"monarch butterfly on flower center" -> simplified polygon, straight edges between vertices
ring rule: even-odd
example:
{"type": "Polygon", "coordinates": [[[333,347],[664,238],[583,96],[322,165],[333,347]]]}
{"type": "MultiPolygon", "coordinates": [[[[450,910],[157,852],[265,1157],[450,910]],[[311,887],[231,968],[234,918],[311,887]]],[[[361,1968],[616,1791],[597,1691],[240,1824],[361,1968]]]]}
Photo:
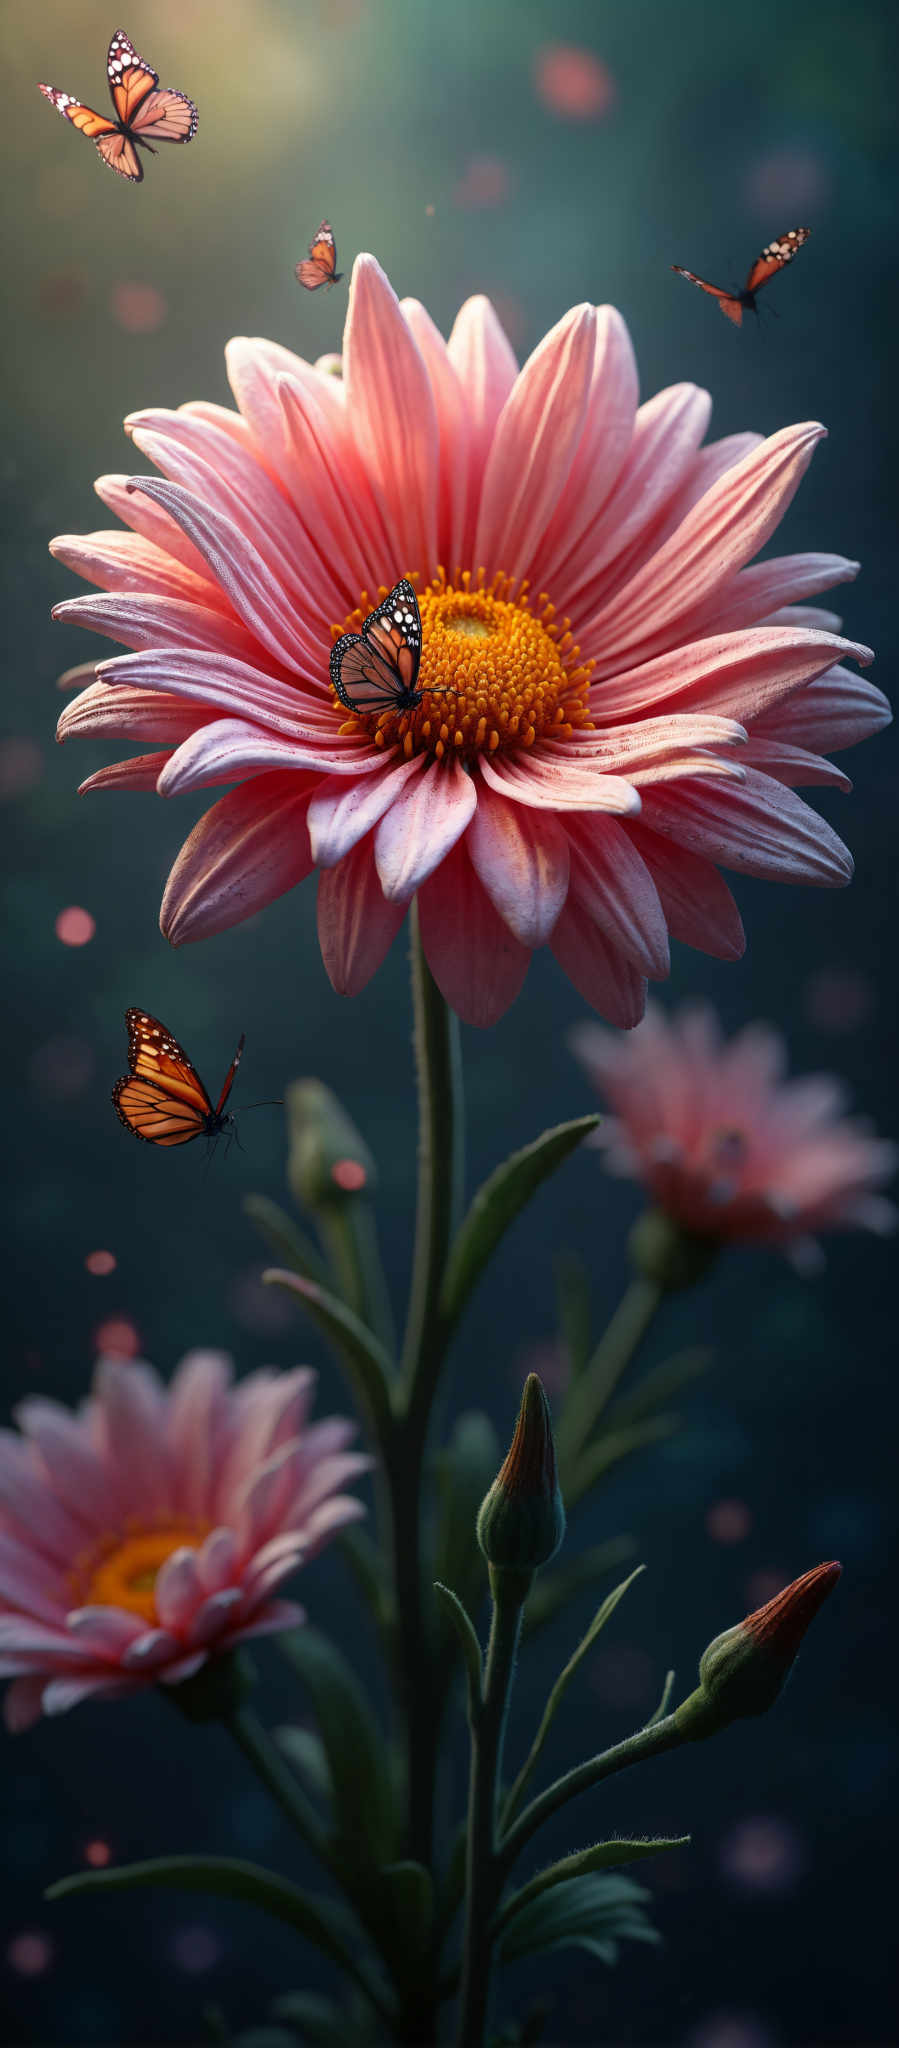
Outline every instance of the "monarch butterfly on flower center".
{"type": "Polygon", "coordinates": [[[350,711],[409,711],[422,702],[424,692],[417,687],[422,645],[422,627],[416,592],[405,577],[365,619],[360,633],[344,633],[333,646],[330,657],[331,683],[341,703],[350,711]]]}

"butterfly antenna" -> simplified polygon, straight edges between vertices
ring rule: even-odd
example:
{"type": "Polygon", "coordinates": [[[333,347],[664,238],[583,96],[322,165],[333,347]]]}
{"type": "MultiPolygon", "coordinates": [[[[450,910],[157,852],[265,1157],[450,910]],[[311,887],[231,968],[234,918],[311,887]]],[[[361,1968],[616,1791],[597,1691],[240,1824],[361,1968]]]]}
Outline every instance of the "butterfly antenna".
{"type": "Polygon", "coordinates": [[[240,1112],[241,1115],[259,1107],[270,1106],[284,1106],[283,1099],[280,1098],[276,1099],[270,1099],[250,1105],[243,1105],[240,1112]]]}

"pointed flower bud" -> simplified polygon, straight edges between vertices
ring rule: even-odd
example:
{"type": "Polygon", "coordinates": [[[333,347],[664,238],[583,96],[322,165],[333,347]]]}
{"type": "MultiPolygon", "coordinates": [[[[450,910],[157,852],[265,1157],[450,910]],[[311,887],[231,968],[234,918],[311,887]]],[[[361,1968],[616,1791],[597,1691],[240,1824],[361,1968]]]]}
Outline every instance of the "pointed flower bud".
{"type": "Polygon", "coordinates": [[[286,1091],[289,1137],[288,1178],[293,1194],[303,1206],[310,1209],[340,1205],[359,1193],[370,1193],[375,1183],[375,1165],[367,1146],[334,1093],[318,1079],[304,1079],[291,1083],[286,1091]]]}
{"type": "Polygon", "coordinates": [[[555,1450],[548,1403],[540,1378],[532,1372],[526,1381],[514,1435],[506,1460],[481,1505],[477,1520],[477,1540],[492,1572],[511,1572],[528,1577],[550,1560],[560,1546],[565,1530],[565,1514],[557,1479],[555,1450]]]}
{"type": "Polygon", "coordinates": [[[741,1622],[714,1639],[704,1652],[699,1665],[700,1685],[677,1710],[675,1717],[686,1739],[700,1739],[738,1719],[763,1713],[774,1703],[791,1668],[807,1628],[842,1573],[840,1563],[830,1561],[810,1570],[741,1622]]]}

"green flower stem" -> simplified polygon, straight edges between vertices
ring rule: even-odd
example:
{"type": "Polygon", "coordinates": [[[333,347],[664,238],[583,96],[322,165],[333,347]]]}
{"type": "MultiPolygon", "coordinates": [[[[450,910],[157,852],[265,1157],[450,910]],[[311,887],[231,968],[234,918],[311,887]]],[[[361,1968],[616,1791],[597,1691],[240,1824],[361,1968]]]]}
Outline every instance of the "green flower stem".
{"type": "Polygon", "coordinates": [[[274,1800],[299,1835],[322,1861],[330,1867],[331,1859],[327,1833],[315,1809],[253,1710],[247,1706],[239,1706],[225,1717],[225,1725],[274,1800]]]}
{"type": "Polygon", "coordinates": [[[570,1386],[556,1430],[556,1445],[562,1489],[567,1504],[573,1505],[586,1488],[579,1470],[581,1455],[599,1419],[642,1342],[666,1292],[660,1284],[642,1275],[634,1276],[587,1365],[570,1386]]]}
{"type": "Polygon", "coordinates": [[[497,1857],[497,1807],[510,1688],[521,1629],[523,1603],[533,1575],[491,1571],[494,1607],[481,1700],[470,1702],[471,1758],[466,1863],[466,1914],[457,2048],[482,2048],[487,2020],[494,1912],[502,1882],[497,1857]]]}
{"type": "Polygon", "coordinates": [[[374,1217],[370,1202],[356,1198],[343,1204],[322,1204],[317,1217],[319,1231],[337,1281],[339,1295],[380,1340],[388,1352],[393,1353],[395,1342],[392,1311],[378,1246],[374,1217]]]}
{"type": "Polygon", "coordinates": [[[681,1744],[686,1738],[673,1714],[646,1726],[614,1747],[596,1756],[570,1771],[534,1799],[507,1832],[501,1842],[498,1861],[501,1879],[505,1880],[520,1852],[536,1831],[567,1802],[617,1772],[681,1744]]]}

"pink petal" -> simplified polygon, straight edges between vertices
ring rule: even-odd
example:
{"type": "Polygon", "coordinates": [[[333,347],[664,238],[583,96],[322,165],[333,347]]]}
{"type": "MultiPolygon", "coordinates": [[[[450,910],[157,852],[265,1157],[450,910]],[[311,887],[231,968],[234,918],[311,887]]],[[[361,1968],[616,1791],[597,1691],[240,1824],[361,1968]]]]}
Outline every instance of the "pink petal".
{"type": "Polygon", "coordinates": [[[569,856],[567,835],[551,813],[522,813],[522,806],[511,803],[484,784],[478,793],[478,802],[464,842],[473,867],[496,911],[522,945],[533,948],[546,944],[568,892],[569,856]]]}
{"type": "Polygon", "coordinates": [[[753,736],[748,743],[742,758],[745,765],[753,767],[790,787],[805,786],[835,786],[846,792],[852,791],[852,782],[847,775],[828,760],[799,747],[793,746],[776,739],[765,740],[753,736]]]}
{"type": "Polygon", "coordinates": [[[840,635],[843,622],[841,614],[820,607],[787,604],[757,622],[767,626],[784,626],[832,633],[840,635]]]}
{"type": "Polygon", "coordinates": [[[244,1597],[241,1588],[228,1588],[211,1595],[196,1612],[187,1631],[187,1641],[192,1648],[205,1645],[213,1641],[226,1630],[235,1611],[240,1607],[244,1597]]]}
{"type": "Polygon", "coordinates": [[[157,1574],[154,1591],[157,1616],[161,1625],[176,1632],[182,1631],[204,1596],[199,1575],[197,1553],[193,1548],[185,1546],[171,1553],[157,1574]]]}
{"type": "Polygon", "coordinates": [[[66,1628],[79,1644],[84,1661],[97,1658],[117,1662],[124,1651],[145,1632],[145,1622],[135,1615],[113,1606],[88,1605],[69,1611],[66,1616],[66,1628]]]}
{"type": "Polygon", "coordinates": [[[114,737],[179,743],[204,722],[215,719],[216,713],[194,702],[161,692],[122,685],[111,688],[104,682],[94,682],[67,703],[58,721],[57,738],[61,744],[72,736],[104,739],[114,737]]]}
{"type": "Polygon", "coordinates": [[[6,1613],[0,1616],[0,1675],[12,1676],[38,1668],[50,1671],[84,1663],[85,1647],[71,1639],[63,1627],[56,1629],[35,1621],[23,1615],[6,1613]]]}
{"type": "Polygon", "coordinates": [[[678,530],[582,632],[585,647],[601,649],[600,672],[609,674],[627,654],[632,662],[649,658],[671,641],[675,626],[758,552],[784,516],[825,428],[812,423],[780,430],[720,479],[686,518],[678,530]]]}
{"type": "Polygon", "coordinates": [[[173,1663],[168,1664],[158,1674],[158,1682],[164,1685],[175,1686],[196,1674],[209,1660],[207,1650],[199,1650],[178,1659],[173,1663]]]}
{"type": "Polygon", "coordinates": [[[108,1450],[108,1458],[127,1494],[131,1515],[169,1513],[173,1507],[170,1462],[165,1452],[162,1388],[149,1368],[108,1357],[100,1360],[95,1373],[94,1386],[100,1405],[108,1450]]]}
{"type": "Polygon", "coordinates": [[[121,1667],[132,1674],[136,1672],[155,1671],[170,1660],[180,1647],[177,1637],[168,1630],[160,1628],[149,1628],[134,1640],[122,1653],[121,1667]]]}
{"type": "Polygon", "coordinates": [[[486,567],[489,576],[497,567],[514,577],[524,576],[530,569],[535,551],[556,509],[570,473],[587,412],[593,368],[597,318],[593,307],[585,305],[573,309],[544,337],[520,373],[498,420],[484,474],[473,561],[486,567]]]}
{"type": "Polygon", "coordinates": [[[400,301],[400,309],[422,357],[428,374],[436,412],[438,435],[437,557],[440,562],[449,565],[450,576],[462,557],[469,465],[469,427],[467,398],[450,356],[447,345],[425,309],[418,300],[409,298],[400,301]]]}
{"type": "Polygon", "coordinates": [[[504,1014],[522,988],[530,959],[530,950],[514,937],[505,919],[498,914],[476,875],[463,840],[449,855],[420,890],[419,901],[422,943],[431,973],[446,1000],[464,1022],[480,1028],[488,1028],[504,1014]]]}
{"type": "Polygon", "coordinates": [[[707,393],[688,383],[662,390],[641,407],[636,414],[631,445],[614,492],[599,517],[565,565],[566,604],[570,610],[576,594],[579,620],[604,601],[604,592],[619,583],[618,561],[630,562],[634,550],[646,551],[675,494],[682,488],[709,420],[711,402],[707,393]]]}
{"type": "Polygon", "coordinates": [[[662,704],[671,712],[717,711],[748,723],[777,701],[824,672],[843,653],[863,662],[873,659],[869,648],[833,636],[779,628],[760,627],[688,643],[594,685],[589,695],[594,718],[616,723],[662,704]]]}
{"type": "Polygon", "coordinates": [[[324,1501],[311,1513],[304,1527],[306,1542],[305,1560],[309,1561],[339,1529],[365,1517],[366,1512],[364,1504],[356,1497],[339,1495],[324,1501]]]}
{"type": "Polygon", "coordinates": [[[557,572],[562,588],[568,585],[561,564],[578,553],[618,481],[633,439],[638,393],[638,374],[627,326],[614,307],[598,307],[592,377],[584,425],[565,491],[537,549],[533,574],[539,583],[548,588],[557,572]]]}
{"type": "Polygon", "coordinates": [[[113,530],[84,535],[62,535],[48,544],[51,555],[77,574],[105,590],[147,597],[154,594],[203,606],[224,606],[224,596],[207,576],[201,578],[149,541],[132,534],[113,530]]]}
{"type": "Polygon", "coordinates": [[[573,759],[569,762],[557,747],[554,755],[548,748],[541,750],[539,744],[525,756],[481,755],[479,762],[480,773],[493,791],[525,806],[554,811],[585,810],[603,811],[615,815],[633,815],[640,811],[641,798],[629,781],[619,776],[607,775],[573,759]]]}
{"type": "Polygon", "coordinates": [[[291,773],[316,770],[316,787],[321,774],[348,775],[353,773],[353,753],[341,755],[339,748],[303,744],[268,733],[256,723],[236,718],[224,718],[203,726],[180,744],[161,773],[158,786],[160,796],[172,797],[195,789],[248,780],[282,770],[291,773]]]}
{"type": "Polygon", "coordinates": [[[33,1618],[58,1628],[64,1618],[65,1602],[59,1569],[51,1565],[32,1548],[18,1541],[15,1536],[0,1529],[0,1602],[28,1613],[33,1618]]]}
{"type": "Polygon", "coordinates": [[[173,945],[189,943],[234,926],[298,884],[313,868],[304,814],[315,778],[280,774],[263,777],[222,797],[199,821],[182,848],[169,875],[160,915],[160,927],[173,945]]]}
{"type": "Polygon", "coordinates": [[[114,1677],[108,1674],[98,1676],[86,1676],[70,1679],[55,1679],[46,1684],[43,1691],[43,1713],[52,1717],[68,1711],[90,1697],[108,1698],[125,1696],[137,1690],[137,1682],[132,1678],[114,1677]]]}
{"type": "Polygon", "coordinates": [[[568,827],[571,853],[570,899],[582,907],[616,950],[632,960],[641,977],[665,978],[670,967],[666,921],[652,877],[625,829],[614,820],[594,816],[570,820],[568,827]]]}
{"type": "MultiPolygon", "coordinates": [[[[102,476],[95,481],[94,489],[105,505],[129,528],[153,545],[154,549],[178,563],[191,574],[199,603],[214,603],[218,608],[230,610],[224,595],[210,579],[206,562],[169,514],[146,498],[140,497],[129,490],[129,478],[122,474],[102,476]]],[[[190,594],[185,587],[183,595],[190,594]]]]}
{"type": "Polygon", "coordinates": [[[427,757],[422,753],[406,761],[397,749],[383,761],[383,770],[348,788],[344,782],[326,781],[320,784],[310,803],[307,821],[314,862],[322,868],[333,867],[372,829],[396,800],[407,783],[423,770],[427,757]]]}
{"type": "Polygon", "coordinates": [[[569,897],[550,942],[552,951],[563,970],[585,1000],[611,1023],[623,1029],[630,1029],[639,1022],[645,1006],[646,983],[629,958],[609,942],[593,921],[583,903],[569,897]]]}
{"type": "Polygon", "coordinates": [[[195,1520],[202,1520],[211,1514],[212,1491],[228,1414],[228,1392],[233,1370],[228,1354],[212,1350],[196,1350],[186,1354],[177,1367],[170,1389],[167,1423],[168,1443],[174,1469],[173,1485],[175,1512],[195,1520]]]}
{"type": "Polygon", "coordinates": [[[483,477],[497,422],[518,374],[518,364],[490,300],[479,294],[462,304],[447,343],[447,354],[465,394],[469,434],[467,505],[460,555],[463,563],[473,557],[475,530],[483,477]]]}
{"type": "Polygon", "coordinates": [[[383,569],[388,587],[413,567],[427,578],[437,569],[436,512],[438,472],[438,434],[436,412],[426,365],[401,313],[395,294],[374,258],[360,254],[353,267],[343,345],[344,387],[354,438],[374,489],[392,554],[383,569]]]}
{"type": "Polygon", "coordinates": [[[306,1611],[296,1603],[284,1600],[271,1602],[259,1615],[254,1615],[245,1623],[239,1622],[227,1638],[229,1645],[267,1634],[283,1632],[301,1625],[306,1619],[306,1611]]]}
{"type": "Polygon", "coordinates": [[[313,520],[328,554],[333,574],[343,588],[349,606],[355,605],[363,587],[376,593],[390,551],[365,468],[353,443],[336,439],[329,416],[323,411],[317,393],[284,377],[277,379],[275,394],[282,411],[282,433],[289,461],[287,480],[297,500],[302,500],[308,522],[313,520]]]}
{"type": "Polygon", "coordinates": [[[279,579],[268,567],[257,550],[233,522],[178,485],[157,478],[135,477],[129,481],[132,491],[149,496],[168,510],[199,550],[246,628],[288,671],[318,673],[322,663],[322,640],[297,610],[279,579]]]}
{"type": "Polygon", "coordinates": [[[197,1556],[197,1567],[201,1584],[205,1593],[221,1592],[234,1575],[238,1554],[237,1538],[230,1528],[220,1527],[211,1532],[204,1542],[197,1556]]]}
{"type": "Polygon", "coordinates": [[[126,789],[130,792],[156,792],[160,775],[172,756],[168,751],[132,757],[108,765],[87,778],[78,787],[77,794],[83,794],[103,790],[126,789]]]}
{"type": "Polygon", "coordinates": [[[114,1473],[92,1447],[84,1424],[59,1404],[39,1396],[31,1396],[19,1404],[15,1414],[21,1429],[37,1446],[51,1476],[53,1490],[78,1525],[90,1535],[103,1530],[111,1513],[116,1515],[127,1507],[127,1494],[114,1473]]]}
{"type": "Polygon", "coordinates": [[[45,1674],[34,1676],[25,1676],[17,1678],[8,1686],[4,1701],[4,1718],[6,1727],[11,1734],[22,1732],[39,1720],[43,1711],[43,1693],[47,1682],[45,1674]]]}
{"type": "Polygon", "coordinates": [[[750,769],[743,784],[721,789],[714,782],[690,783],[645,791],[643,820],[650,828],[672,838],[694,852],[728,868],[772,880],[800,882],[815,886],[846,886],[852,875],[852,858],[836,834],[794,792],[750,769]]]}
{"type": "Polygon", "coordinates": [[[373,838],[360,841],[336,866],[320,873],[317,904],[318,935],[324,967],[337,993],[351,996],[360,993],[382,963],[406,915],[406,903],[388,903],[383,894],[375,867],[373,838]]]}
{"type": "Polygon", "coordinates": [[[182,598],[143,593],[106,593],[63,601],[52,609],[54,620],[78,624],[136,649],[167,646],[201,649],[252,662],[258,654],[258,643],[237,620],[226,617],[223,613],[182,598]]]}
{"type": "Polygon", "coordinates": [[[257,459],[263,463],[269,474],[293,496],[295,492],[278,386],[287,382],[296,392],[310,395],[328,420],[329,430],[344,455],[344,393],[342,383],[315,371],[309,364],[288,349],[261,338],[236,337],[229,342],[225,351],[227,375],[257,459]]]}
{"type": "Polygon", "coordinates": [[[85,1544],[85,1523],[71,1512],[47,1481],[44,1460],[13,1432],[0,1429],[0,1507],[5,1525],[12,1524],[11,1534],[27,1536],[28,1544],[57,1567],[68,1568],[72,1556],[85,1544]]]}
{"type": "Polygon", "coordinates": [[[628,821],[622,828],[633,842],[652,876],[672,938],[719,958],[733,960],[741,958],[745,950],[745,936],[740,915],[729,888],[712,863],[651,831],[642,820],[628,821]]]}
{"type": "Polygon", "coordinates": [[[856,579],[861,564],[838,555],[806,553],[768,560],[743,568],[705,598],[694,613],[682,622],[680,630],[684,637],[706,637],[719,632],[733,631],[760,623],[772,623],[771,614],[786,606],[800,603],[836,585],[856,579]]]}
{"type": "Polygon", "coordinates": [[[425,772],[404,788],[375,830],[375,862],[382,889],[389,901],[405,905],[464,833],[478,802],[473,780],[454,759],[429,762],[425,772]]]}
{"type": "Polygon", "coordinates": [[[892,722],[891,707],[885,695],[868,680],[838,665],[828,671],[807,688],[768,708],[754,723],[753,737],[757,739],[775,739],[791,744],[813,748],[822,754],[854,745],[892,722]]]}

